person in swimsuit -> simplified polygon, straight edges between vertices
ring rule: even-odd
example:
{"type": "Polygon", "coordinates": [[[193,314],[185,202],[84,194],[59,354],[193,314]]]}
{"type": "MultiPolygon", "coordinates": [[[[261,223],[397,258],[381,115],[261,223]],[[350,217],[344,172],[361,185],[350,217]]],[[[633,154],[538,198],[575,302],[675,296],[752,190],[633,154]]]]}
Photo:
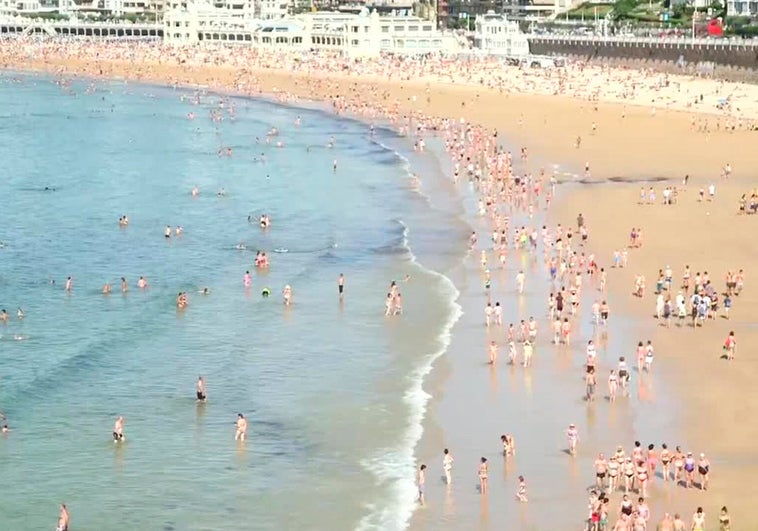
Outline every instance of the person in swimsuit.
{"type": "Polygon", "coordinates": [[[628,517],[631,516],[633,509],[633,505],[626,494],[624,494],[619,508],[619,513],[628,517]]]}
{"type": "Polygon", "coordinates": [[[685,488],[689,488],[693,486],[694,478],[695,465],[695,461],[693,457],[691,452],[688,452],[686,457],[684,460],[684,468],[686,476],[686,481],[685,488]]]}
{"type": "Polygon", "coordinates": [[[606,474],[608,469],[608,464],[604,457],[603,453],[600,453],[595,461],[596,484],[599,489],[604,488],[606,474]]]}
{"type": "Polygon", "coordinates": [[[242,413],[238,413],[238,417],[236,421],[236,426],[235,441],[244,441],[246,436],[247,426],[247,421],[242,413]]]}
{"type": "Polygon", "coordinates": [[[625,461],[622,466],[622,471],[624,475],[624,481],[625,493],[627,493],[634,488],[634,481],[636,472],[634,464],[631,457],[627,457],[625,461]]]}
{"type": "Polygon", "coordinates": [[[638,491],[641,495],[644,499],[647,495],[647,488],[649,476],[648,473],[648,468],[646,463],[640,463],[637,467],[636,471],[637,475],[638,487],[638,491]]]}
{"type": "Polygon", "coordinates": [[[123,432],[123,428],[124,420],[123,416],[119,416],[115,422],[113,432],[113,439],[114,443],[122,442],[126,440],[123,432]]]}
{"type": "Polygon", "coordinates": [[[338,278],[338,288],[339,300],[343,300],[344,295],[344,291],[345,279],[344,274],[341,273],[338,278]]]}
{"type": "Polygon", "coordinates": [[[56,531],[68,531],[69,527],[68,527],[70,516],[66,504],[61,503],[59,513],[58,521],[56,531]]]}
{"type": "Polygon", "coordinates": [[[611,370],[609,375],[608,382],[609,396],[609,400],[611,403],[615,403],[617,393],[618,385],[618,377],[615,370],[611,370]]]}
{"type": "Polygon", "coordinates": [[[608,488],[610,492],[614,492],[617,489],[618,485],[617,481],[619,472],[619,462],[613,455],[608,462],[608,475],[609,479],[608,484],[608,488]]]}
{"type": "Polygon", "coordinates": [[[424,505],[425,479],[425,475],[426,465],[422,463],[419,468],[417,479],[418,491],[418,500],[419,504],[424,505]]]}
{"type": "Polygon", "coordinates": [[[478,475],[480,483],[480,493],[483,495],[487,493],[488,469],[487,460],[485,457],[481,457],[479,466],[478,471],[478,475]]]}
{"type": "Polygon", "coordinates": [[[674,480],[677,486],[683,477],[682,474],[684,466],[684,455],[681,450],[681,449],[678,445],[675,450],[673,461],[674,465],[674,480]]]}
{"type": "Polygon", "coordinates": [[[723,506],[720,511],[719,518],[719,531],[731,531],[731,522],[729,514],[726,506],[723,506]]]}
{"type": "Polygon", "coordinates": [[[654,480],[658,461],[657,451],[656,453],[654,444],[649,444],[647,451],[647,464],[650,478],[654,480]]]}
{"type": "Polygon", "coordinates": [[[670,477],[670,468],[671,454],[668,449],[667,444],[663,443],[661,452],[660,456],[662,467],[662,476],[665,481],[669,481],[670,477]]]}
{"type": "Polygon", "coordinates": [[[204,380],[202,376],[199,376],[197,381],[196,388],[196,393],[197,401],[204,402],[207,400],[207,395],[204,380]]]}
{"type": "Polygon", "coordinates": [[[571,423],[568,428],[566,434],[568,441],[568,450],[570,455],[576,455],[576,448],[578,440],[578,431],[575,425],[571,423]]]}
{"type": "Polygon", "coordinates": [[[707,490],[708,483],[708,479],[710,464],[704,453],[700,453],[700,458],[698,462],[698,472],[700,476],[700,486],[701,490],[707,490]]]}
{"type": "Polygon", "coordinates": [[[520,502],[528,502],[526,487],[526,483],[523,475],[518,478],[519,482],[518,489],[516,497],[520,502]]]}

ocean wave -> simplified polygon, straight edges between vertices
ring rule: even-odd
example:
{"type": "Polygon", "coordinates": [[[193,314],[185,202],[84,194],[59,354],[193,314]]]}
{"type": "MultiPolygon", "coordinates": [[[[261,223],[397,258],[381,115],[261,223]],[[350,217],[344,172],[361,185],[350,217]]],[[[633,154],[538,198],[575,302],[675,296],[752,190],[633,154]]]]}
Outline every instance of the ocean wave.
{"type": "Polygon", "coordinates": [[[423,422],[431,396],[423,390],[424,379],[432,370],[435,362],[446,352],[451,341],[453,327],[463,313],[462,306],[457,303],[460,293],[451,280],[447,276],[425,267],[418,262],[410,247],[408,239],[408,227],[399,219],[398,224],[403,228],[403,244],[410,255],[415,266],[427,274],[436,278],[447,296],[448,304],[447,318],[443,324],[437,338],[441,346],[422,360],[420,365],[413,370],[408,379],[410,384],[403,396],[403,402],[408,408],[407,424],[401,439],[395,446],[378,450],[375,455],[361,461],[361,465],[374,476],[380,485],[390,485],[390,499],[385,502],[367,505],[368,514],[361,519],[356,527],[356,531],[383,530],[399,530],[407,528],[416,506],[415,467],[415,449],[423,434],[423,422]]]}

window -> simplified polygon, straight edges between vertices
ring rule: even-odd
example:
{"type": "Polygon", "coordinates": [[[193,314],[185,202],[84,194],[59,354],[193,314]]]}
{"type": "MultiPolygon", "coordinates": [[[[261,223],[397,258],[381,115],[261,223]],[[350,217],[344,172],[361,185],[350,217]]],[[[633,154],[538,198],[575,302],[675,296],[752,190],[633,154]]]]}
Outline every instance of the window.
{"type": "Polygon", "coordinates": [[[432,31],[432,26],[430,25],[426,25],[422,27],[422,29],[424,32],[428,32],[432,31]]]}
{"type": "Polygon", "coordinates": [[[357,39],[353,39],[352,41],[351,39],[351,46],[357,46],[359,45],[359,41],[357,39]]]}
{"type": "Polygon", "coordinates": [[[419,27],[415,25],[413,25],[408,27],[408,31],[413,32],[417,32],[419,27]]]}
{"type": "Polygon", "coordinates": [[[404,26],[397,25],[395,26],[394,27],[394,31],[397,32],[403,32],[405,28],[404,26]]]}
{"type": "Polygon", "coordinates": [[[388,33],[389,31],[389,26],[382,26],[381,28],[381,32],[384,33],[388,33]]]}

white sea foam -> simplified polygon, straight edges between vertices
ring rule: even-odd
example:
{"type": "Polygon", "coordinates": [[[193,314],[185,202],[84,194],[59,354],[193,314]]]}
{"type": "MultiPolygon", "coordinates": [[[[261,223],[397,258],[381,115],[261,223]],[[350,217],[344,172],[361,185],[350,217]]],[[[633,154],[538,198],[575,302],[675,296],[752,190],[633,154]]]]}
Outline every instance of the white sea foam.
{"type": "Polygon", "coordinates": [[[416,506],[415,467],[415,449],[423,434],[423,421],[430,395],[423,390],[424,379],[431,371],[436,360],[445,353],[450,343],[452,329],[462,314],[462,307],[456,302],[460,293],[449,278],[418,263],[408,243],[408,227],[400,220],[399,222],[403,227],[403,244],[410,255],[413,263],[426,274],[437,278],[449,301],[447,318],[438,336],[439,348],[423,359],[421,364],[408,376],[409,387],[404,394],[403,401],[408,408],[407,424],[400,441],[395,446],[381,449],[372,457],[362,460],[361,465],[373,474],[380,485],[390,484],[390,498],[365,506],[369,513],[357,524],[356,531],[383,530],[401,530],[407,528],[416,506]]]}

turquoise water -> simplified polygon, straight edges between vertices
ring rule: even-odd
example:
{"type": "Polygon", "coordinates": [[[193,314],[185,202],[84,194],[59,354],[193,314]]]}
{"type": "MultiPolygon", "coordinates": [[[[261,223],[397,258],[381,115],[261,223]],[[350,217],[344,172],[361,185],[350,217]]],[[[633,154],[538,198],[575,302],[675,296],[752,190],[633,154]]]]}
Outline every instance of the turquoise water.
{"type": "Polygon", "coordinates": [[[419,261],[442,272],[462,256],[467,229],[452,216],[462,208],[447,196],[430,155],[401,154],[407,142],[380,128],[372,139],[366,124],[334,118],[317,110],[296,109],[261,101],[234,98],[219,108],[220,96],[195,96],[160,87],[80,81],[58,85],[48,78],[0,76],[0,140],[5,147],[0,216],[0,304],[12,317],[0,330],[0,405],[13,431],[0,439],[0,529],[52,529],[60,501],[70,505],[73,529],[400,529],[409,517],[413,498],[413,451],[426,398],[420,390],[421,377],[445,345],[445,327],[456,317],[455,288],[443,275],[419,266],[419,261]],[[383,318],[384,295],[391,279],[412,279],[401,285],[406,313],[402,318],[383,318]],[[237,412],[250,419],[249,439],[243,446],[233,440],[237,412]],[[117,415],[125,416],[126,444],[113,445],[110,433],[117,415]],[[206,378],[210,401],[198,406],[193,397],[198,374],[206,378]],[[270,252],[271,268],[264,274],[253,269],[256,248],[270,252]],[[274,223],[266,233],[246,218],[267,212],[274,223]],[[409,167],[431,177],[416,191],[409,177],[409,167]],[[293,308],[284,309],[280,294],[285,283],[293,286],[293,308]],[[336,280],[340,272],[346,275],[346,301],[338,302],[336,280]],[[173,303],[178,292],[188,291],[190,307],[179,312],[173,303]],[[184,227],[182,237],[163,238],[165,225],[184,227]],[[271,126],[281,131],[272,144],[264,143],[271,126]],[[246,269],[254,276],[251,289],[242,286],[246,269]],[[119,292],[122,275],[131,285],[127,295],[119,292]],[[114,287],[110,297],[99,293],[105,281],[114,287]],[[233,147],[232,157],[218,157],[219,148],[233,147]],[[149,280],[148,290],[137,289],[139,275],[149,280]],[[63,292],[67,276],[73,277],[73,293],[63,292]],[[214,123],[209,112],[220,109],[224,120],[214,123]],[[121,214],[131,219],[127,229],[117,226],[121,214]],[[265,285],[274,293],[268,300],[259,295],[265,285]],[[333,150],[325,147],[331,135],[337,141],[333,150]]]}

